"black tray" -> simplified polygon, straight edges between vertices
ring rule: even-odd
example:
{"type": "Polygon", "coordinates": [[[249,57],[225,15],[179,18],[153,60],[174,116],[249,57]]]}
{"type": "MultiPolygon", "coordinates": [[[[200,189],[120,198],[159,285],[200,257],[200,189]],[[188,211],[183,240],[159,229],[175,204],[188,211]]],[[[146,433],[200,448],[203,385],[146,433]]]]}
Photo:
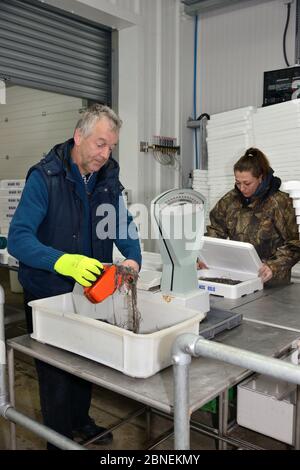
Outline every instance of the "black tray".
{"type": "Polygon", "coordinates": [[[235,313],[231,311],[217,308],[211,308],[206,317],[199,325],[199,334],[206,339],[212,339],[218,334],[225,330],[229,330],[237,326],[241,323],[243,317],[241,313],[235,313]]]}

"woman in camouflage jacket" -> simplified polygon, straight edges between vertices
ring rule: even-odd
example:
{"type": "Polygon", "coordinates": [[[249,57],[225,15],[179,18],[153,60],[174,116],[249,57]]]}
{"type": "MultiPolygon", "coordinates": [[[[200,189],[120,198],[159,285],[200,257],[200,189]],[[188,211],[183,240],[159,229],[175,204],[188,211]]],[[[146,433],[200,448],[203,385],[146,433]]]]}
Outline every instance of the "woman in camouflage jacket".
{"type": "Polygon", "coordinates": [[[273,171],[266,156],[259,149],[251,148],[234,164],[235,188],[224,195],[210,212],[210,224],[207,228],[207,236],[246,242],[253,244],[263,262],[259,273],[264,283],[272,279],[272,283],[284,283],[290,281],[292,266],[300,260],[300,245],[298,228],[292,201],[288,194],[280,191],[281,180],[273,175],[273,171]]]}

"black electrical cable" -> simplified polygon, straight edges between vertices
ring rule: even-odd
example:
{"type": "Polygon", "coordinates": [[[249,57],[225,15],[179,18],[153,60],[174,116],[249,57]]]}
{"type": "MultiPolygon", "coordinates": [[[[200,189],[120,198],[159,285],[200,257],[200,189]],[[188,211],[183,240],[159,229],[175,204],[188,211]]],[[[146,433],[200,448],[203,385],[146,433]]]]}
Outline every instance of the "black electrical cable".
{"type": "Polygon", "coordinates": [[[210,115],[206,113],[203,113],[197,117],[197,120],[201,120],[205,117],[208,119],[206,120],[210,120],[210,115]]]}
{"type": "Polygon", "coordinates": [[[287,16],[286,23],[284,31],[283,40],[283,52],[286,65],[289,67],[290,65],[287,59],[286,48],[286,36],[289,24],[290,19],[290,15],[291,5],[289,2],[287,5],[287,16]]]}

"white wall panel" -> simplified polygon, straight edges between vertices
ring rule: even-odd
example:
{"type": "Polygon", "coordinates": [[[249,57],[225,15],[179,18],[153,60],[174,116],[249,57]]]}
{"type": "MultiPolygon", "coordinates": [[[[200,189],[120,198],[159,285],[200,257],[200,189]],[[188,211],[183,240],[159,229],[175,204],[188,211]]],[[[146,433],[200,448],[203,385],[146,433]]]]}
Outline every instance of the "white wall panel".
{"type": "Polygon", "coordinates": [[[16,86],[7,88],[6,105],[0,105],[0,157],[1,179],[22,178],[26,176],[28,169],[42,158],[43,154],[48,152],[53,146],[72,137],[75,125],[80,116],[79,111],[82,106],[82,100],[52,93],[16,86]]]}
{"type": "MultiPolygon", "coordinates": [[[[286,6],[282,0],[254,0],[238,7],[233,7],[216,11],[200,17],[199,46],[200,110],[211,114],[249,105],[261,106],[263,99],[263,72],[270,70],[284,68],[285,64],[282,49],[282,41],[286,17],[286,6]]],[[[294,61],[295,7],[295,1],[291,10],[291,18],[287,38],[287,54],[291,65],[294,61]]]]}
{"type": "Polygon", "coordinates": [[[81,0],[77,3],[84,3],[88,5],[95,6],[100,10],[106,11],[111,13],[115,13],[117,9],[119,11],[118,16],[120,17],[124,17],[131,13],[138,15],[141,13],[141,0],[101,0],[101,2],[98,0],[81,0]]]}
{"type": "MultiPolygon", "coordinates": [[[[176,6],[174,0],[162,1],[161,18],[161,44],[158,45],[161,49],[161,131],[162,135],[179,138],[179,45],[180,23],[179,10],[179,6],[176,6]]],[[[178,187],[178,172],[174,171],[174,168],[169,166],[161,167],[161,190],[163,191],[171,188],[178,187]]]]}
{"type": "Polygon", "coordinates": [[[180,28],[180,90],[179,94],[180,100],[180,141],[182,150],[181,154],[183,174],[183,186],[186,186],[188,181],[188,175],[193,167],[194,153],[194,131],[186,126],[188,118],[193,116],[193,64],[194,20],[193,18],[189,16],[181,15],[180,28]]]}
{"type": "Polygon", "coordinates": [[[154,158],[152,152],[144,153],[139,152],[139,141],[146,141],[152,144],[154,135],[172,136],[179,139],[179,25],[179,2],[172,0],[146,0],[141,3],[142,16],[138,26],[132,32],[135,37],[135,44],[133,36],[129,40],[130,28],[119,31],[120,55],[120,103],[119,112],[124,121],[120,145],[120,156],[121,174],[123,182],[129,189],[133,189],[136,196],[133,201],[144,202],[149,205],[152,199],[163,190],[178,186],[179,172],[172,167],[163,167],[154,158]],[[132,142],[127,139],[126,125],[132,128],[138,127],[137,138],[134,143],[135,153],[133,149],[132,142]],[[138,180],[134,182],[131,175],[137,171],[138,180]],[[133,188],[127,185],[136,184],[133,188]]]}
{"type": "MultiPolygon", "coordinates": [[[[140,14],[140,6],[141,0],[102,0],[100,3],[98,0],[99,9],[104,9],[105,7],[105,3],[112,6],[112,8],[117,8],[123,10],[121,11],[126,11],[137,14],[140,14]]],[[[95,3],[90,0],[86,0],[88,1],[82,2],[85,3],[90,4],[95,3]]]]}
{"type": "Polygon", "coordinates": [[[153,135],[174,136],[180,141],[181,127],[179,121],[180,108],[179,93],[179,82],[180,68],[179,59],[180,31],[179,0],[100,0],[61,0],[47,0],[50,4],[109,26],[115,27],[119,32],[119,113],[124,122],[120,140],[119,155],[121,170],[121,179],[126,188],[132,190],[133,202],[145,202],[148,206],[155,196],[164,190],[178,186],[180,177],[178,171],[170,167],[162,167],[154,158],[151,152],[146,154],[139,151],[140,141],[152,142],[153,135]]]}
{"type": "Polygon", "coordinates": [[[132,26],[139,22],[142,8],[142,4],[143,0],[67,0],[47,0],[47,4],[64,10],[70,13],[118,30],[132,26]]]}

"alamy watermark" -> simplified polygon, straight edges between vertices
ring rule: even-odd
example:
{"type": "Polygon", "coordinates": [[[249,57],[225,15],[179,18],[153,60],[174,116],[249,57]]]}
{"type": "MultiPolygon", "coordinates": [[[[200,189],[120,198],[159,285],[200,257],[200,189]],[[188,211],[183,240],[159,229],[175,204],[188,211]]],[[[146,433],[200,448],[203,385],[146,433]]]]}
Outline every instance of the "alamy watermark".
{"type": "Polygon", "coordinates": [[[96,211],[96,217],[98,221],[96,227],[96,232],[97,238],[102,240],[109,239],[123,239],[121,240],[131,239],[135,240],[139,238],[145,240],[162,238],[176,240],[186,240],[186,250],[194,249],[195,243],[199,243],[204,231],[204,207],[200,204],[187,204],[172,206],[165,206],[159,207],[151,206],[150,211],[146,205],[142,204],[131,204],[129,214],[121,196],[118,211],[112,204],[103,204],[99,205],[96,211]]]}
{"type": "Polygon", "coordinates": [[[4,80],[0,80],[0,104],[6,104],[6,85],[4,80]]]}

